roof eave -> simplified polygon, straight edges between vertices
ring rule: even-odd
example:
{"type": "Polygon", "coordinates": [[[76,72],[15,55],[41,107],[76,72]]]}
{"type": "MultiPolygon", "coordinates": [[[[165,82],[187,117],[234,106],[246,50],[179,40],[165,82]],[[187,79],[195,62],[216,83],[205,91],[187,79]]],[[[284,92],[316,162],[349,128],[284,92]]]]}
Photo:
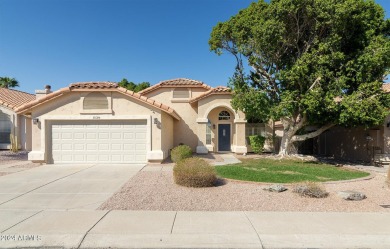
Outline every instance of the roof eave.
{"type": "Polygon", "coordinates": [[[233,93],[229,92],[210,92],[212,93],[205,94],[194,98],[189,101],[190,104],[193,104],[203,99],[213,95],[230,95],[233,93]]]}

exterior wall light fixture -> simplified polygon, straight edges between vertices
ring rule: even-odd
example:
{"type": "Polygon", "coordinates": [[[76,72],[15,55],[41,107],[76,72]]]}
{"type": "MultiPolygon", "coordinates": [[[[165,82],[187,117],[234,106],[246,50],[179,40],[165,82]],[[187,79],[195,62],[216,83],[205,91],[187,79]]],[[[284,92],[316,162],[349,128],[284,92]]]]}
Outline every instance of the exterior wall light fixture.
{"type": "Polygon", "coordinates": [[[34,118],[32,119],[33,123],[34,125],[35,123],[35,125],[39,123],[39,119],[38,118],[34,118]]]}

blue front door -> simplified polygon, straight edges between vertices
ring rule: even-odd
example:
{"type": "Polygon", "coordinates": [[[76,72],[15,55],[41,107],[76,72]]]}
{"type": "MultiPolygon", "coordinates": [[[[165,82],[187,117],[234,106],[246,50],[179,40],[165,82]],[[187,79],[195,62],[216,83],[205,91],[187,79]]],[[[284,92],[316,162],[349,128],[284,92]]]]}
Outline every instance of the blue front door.
{"type": "Polygon", "coordinates": [[[219,124],[218,127],[218,151],[229,151],[231,150],[230,133],[231,135],[230,128],[230,124],[219,124]]]}

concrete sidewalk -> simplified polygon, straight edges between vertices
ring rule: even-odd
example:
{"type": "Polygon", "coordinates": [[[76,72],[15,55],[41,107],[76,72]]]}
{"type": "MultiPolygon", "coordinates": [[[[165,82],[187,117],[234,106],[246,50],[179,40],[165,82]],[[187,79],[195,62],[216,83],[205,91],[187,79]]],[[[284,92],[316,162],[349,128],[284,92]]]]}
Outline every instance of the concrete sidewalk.
{"type": "Polygon", "coordinates": [[[100,248],[217,248],[377,248],[390,249],[390,213],[331,213],[277,212],[200,212],[168,211],[164,212],[156,211],[93,211],[85,210],[81,211],[29,210],[0,210],[0,248],[29,247],[100,248]]]}

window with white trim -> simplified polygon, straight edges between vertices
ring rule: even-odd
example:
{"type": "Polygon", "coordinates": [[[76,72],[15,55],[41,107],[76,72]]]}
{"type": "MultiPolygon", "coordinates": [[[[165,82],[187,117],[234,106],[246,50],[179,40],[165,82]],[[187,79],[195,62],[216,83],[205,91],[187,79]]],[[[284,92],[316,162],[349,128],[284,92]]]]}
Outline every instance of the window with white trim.
{"type": "Polygon", "coordinates": [[[109,108],[108,101],[107,97],[103,94],[99,92],[92,92],[94,93],[90,93],[84,98],[83,107],[84,110],[102,110],[107,109],[109,108]]]}
{"type": "Polygon", "coordinates": [[[173,98],[176,99],[189,99],[190,97],[190,93],[188,88],[175,88],[173,91],[173,98]]]}
{"type": "Polygon", "coordinates": [[[219,114],[218,119],[221,120],[230,120],[230,113],[227,111],[221,111],[219,114]]]}
{"type": "Polygon", "coordinates": [[[211,130],[212,125],[209,119],[208,122],[206,126],[206,143],[207,145],[211,145],[211,140],[212,140],[211,136],[211,132],[212,128],[211,130]]]}
{"type": "Polygon", "coordinates": [[[12,124],[10,116],[0,111],[0,144],[10,144],[10,137],[12,128],[12,124]]]}

